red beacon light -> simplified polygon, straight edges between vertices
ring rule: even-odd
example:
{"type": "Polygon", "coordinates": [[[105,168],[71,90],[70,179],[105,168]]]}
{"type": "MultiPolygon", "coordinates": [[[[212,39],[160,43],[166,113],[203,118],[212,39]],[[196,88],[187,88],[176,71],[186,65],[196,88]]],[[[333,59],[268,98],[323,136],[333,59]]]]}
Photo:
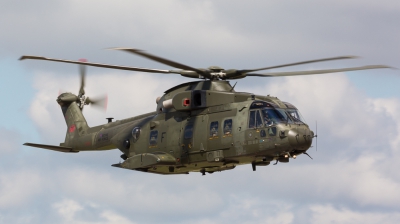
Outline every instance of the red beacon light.
{"type": "Polygon", "coordinates": [[[183,101],[183,106],[184,106],[186,107],[190,105],[190,100],[187,98],[186,97],[183,101]]]}

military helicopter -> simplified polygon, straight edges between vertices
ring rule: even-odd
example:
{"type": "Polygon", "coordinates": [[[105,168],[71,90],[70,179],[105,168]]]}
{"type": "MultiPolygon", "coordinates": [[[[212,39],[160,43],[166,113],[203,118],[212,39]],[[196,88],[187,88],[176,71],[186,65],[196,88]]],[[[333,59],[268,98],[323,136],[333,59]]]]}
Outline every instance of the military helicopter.
{"type": "Polygon", "coordinates": [[[187,174],[191,172],[199,172],[203,174],[234,169],[238,165],[251,164],[253,172],[259,166],[268,166],[272,161],[286,163],[302,154],[308,155],[307,151],[317,136],[310,128],[296,107],[290,103],[281,101],[277,97],[257,95],[252,93],[236,92],[227,80],[241,79],[249,76],[270,77],[307,75],[382,68],[390,67],[381,65],[322,70],[264,73],[254,73],[259,71],[312,63],[355,58],[354,56],[346,56],[327,58],[253,69],[224,69],[214,65],[208,68],[196,68],[153,55],[140,50],[128,48],[115,48],[115,49],[135,54],[181,70],[164,70],[123,66],[57,59],[35,56],[22,56],[20,60],[28,59],[43,60],[77,64],[81,66],[81,84],[78,95],[66,92],[59,95],[56,101],[60,106],[67,125],[65,141],[58,146],[29,143],[23,145],[68,153],[76,153],[82,151],[98,151],[118,149],[122,152],[121,157],[124,161],[111,166],[127,169],[158,174],[187,174]],[[156,99],[157,105],[155,111],[127,119],[112,121],[114,118],[108,118],[108,123],[99,126],[89,127],[82,113],[84,106],[90,104],[99,104],[102,100],[95,101],[85,96],[85,71],[83,66],[90,66],[153,73],[171,73],[202,80],[180,84],[165,91],[164,95],[156,99]]]}

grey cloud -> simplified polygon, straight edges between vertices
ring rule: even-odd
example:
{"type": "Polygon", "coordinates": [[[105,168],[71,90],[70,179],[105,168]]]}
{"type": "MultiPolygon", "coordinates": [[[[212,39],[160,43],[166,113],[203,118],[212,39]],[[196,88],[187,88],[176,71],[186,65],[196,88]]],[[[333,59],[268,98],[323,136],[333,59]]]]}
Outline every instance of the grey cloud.
{"type": "Polygon", "coordinates": [[[10,13],[2,14],[2,21],[12,20],[12,23],[3,23],[1,27],[7,30],[1,41],[9,54],[17,55],[28,54],[36,54],[57,57],[75,58],[83,56],[95,60],[124,63],[140,62],[140,65],[158,65],[127,55],[98,51],[107,47],[119,46],[138,47],[200,67],[218,63],[224,66],[258,66],[267,64],[274,64],[304,59],[349,54],[358,54],[365,57],[366,63],[384,63],[399,67],[395,58],[399,57],[397,38],[399,31],[395,22],[399,20],[399,9],[393,1],[387,0],[378,4],[366,4],[362,1],[340,2],[322,2],[315,1],[282,3],[258,1],[243,4],[236,1],[222,1],[218,2],[206,1],[200,2],[192,1],[186,2],[176,1],[155,4],[143,1],[114,3],[111,5],[105,2],[89,1],[76,5],[73,1],[56,4],[41,8],[36,11],[13,10],[13,17],[9,20],[10,13]],[[33,14],[34,18],[28,19],[33,14]]]}

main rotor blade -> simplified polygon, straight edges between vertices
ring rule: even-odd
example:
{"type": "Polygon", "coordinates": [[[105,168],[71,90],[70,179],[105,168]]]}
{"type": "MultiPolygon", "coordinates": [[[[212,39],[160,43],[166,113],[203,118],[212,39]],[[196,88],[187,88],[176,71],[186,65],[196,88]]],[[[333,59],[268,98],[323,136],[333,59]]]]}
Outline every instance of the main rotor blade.
{"type": "Polygon", "coordinates": [[[188,70],[197,72],[197,73],[202,75],[208,78],[211,78],[211,75],[206,72],[199,69],[176,62],[173,61],[168,59],[163,58],[153,55],[144,52],[144,51],[136,49],[128,48],[110,48],[114,50],[119,50],[124,51],[138,55],[160,63],[184,70],[188,70]]]}
{"type": "Polygon", "coordinates": [[[263,70],[279,68],[284,67],[299,65],[312,63],[328,61],[336,60],[351,59],[357,58],[357,56],[338,56],[340,57],[325,58],[321,59],[311,60],[299,62],[286,64],[274,66],[267,67],[255,69],[242,70],[238,70],[239,73],[246,73],[263,70]]]}
{"type": "Polygon", "coordinates": [[[371,65],[369,66],[355,67],[338,69],[318,70],[304,71],[284,72],[269,73],[259,74],[245,74],[248,76],[267,77],[287,76],[307,75],[319,74],[332,73],[361,70],[375,69],[386,68],[391,68],[390,66],[380,65],[371,65]]]}
{"type": "Polygon", "coordinates": [[[152,69],[145,68],[133,67],[114,65],[105,64],[75,61],[49,58],[38,56],[23,55],[19,60],[31,59],[36,60],[42,60],[59,62],[75,64],[86,65],[90,66],[107,68],[123,70],[136,71],[154,73],[177,73],[168,70],[152,69]]]}

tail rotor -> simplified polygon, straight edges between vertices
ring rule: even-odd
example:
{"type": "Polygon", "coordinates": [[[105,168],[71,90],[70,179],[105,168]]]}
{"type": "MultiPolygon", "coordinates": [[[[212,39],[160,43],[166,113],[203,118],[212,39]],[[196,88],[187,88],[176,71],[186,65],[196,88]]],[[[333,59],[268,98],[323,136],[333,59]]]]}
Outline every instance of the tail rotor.
{"type": "Polygon", "coordinates": [[[108,96],[106,95],[98,98],[92,98],[86,97],[85,100],[84,104],[86,105],[90,105],[99,109],[102,109],[107,110],[108,102],[108,96]]]}
{"type": "MultiPolygon", "coordinates": [[[[106,95],[101,97],[91,98],[85,96],[85,86],[86,70],[86,66],[84,65],[79,65],[80,79],[80,84],[79,91],[77,96],[71,93],[65,93],[59,94],[59,96],[57,100],[59,103],[62,102],[76,102],[81,110],[83,110],[84,106],[87,105],[91,105],[96,108],[106,110],[107,108],[108,100],[108,96],[106,95]]],[[[85,59],[79,59],[80,62],[87,62],[87,60],[85,59]]]]}

